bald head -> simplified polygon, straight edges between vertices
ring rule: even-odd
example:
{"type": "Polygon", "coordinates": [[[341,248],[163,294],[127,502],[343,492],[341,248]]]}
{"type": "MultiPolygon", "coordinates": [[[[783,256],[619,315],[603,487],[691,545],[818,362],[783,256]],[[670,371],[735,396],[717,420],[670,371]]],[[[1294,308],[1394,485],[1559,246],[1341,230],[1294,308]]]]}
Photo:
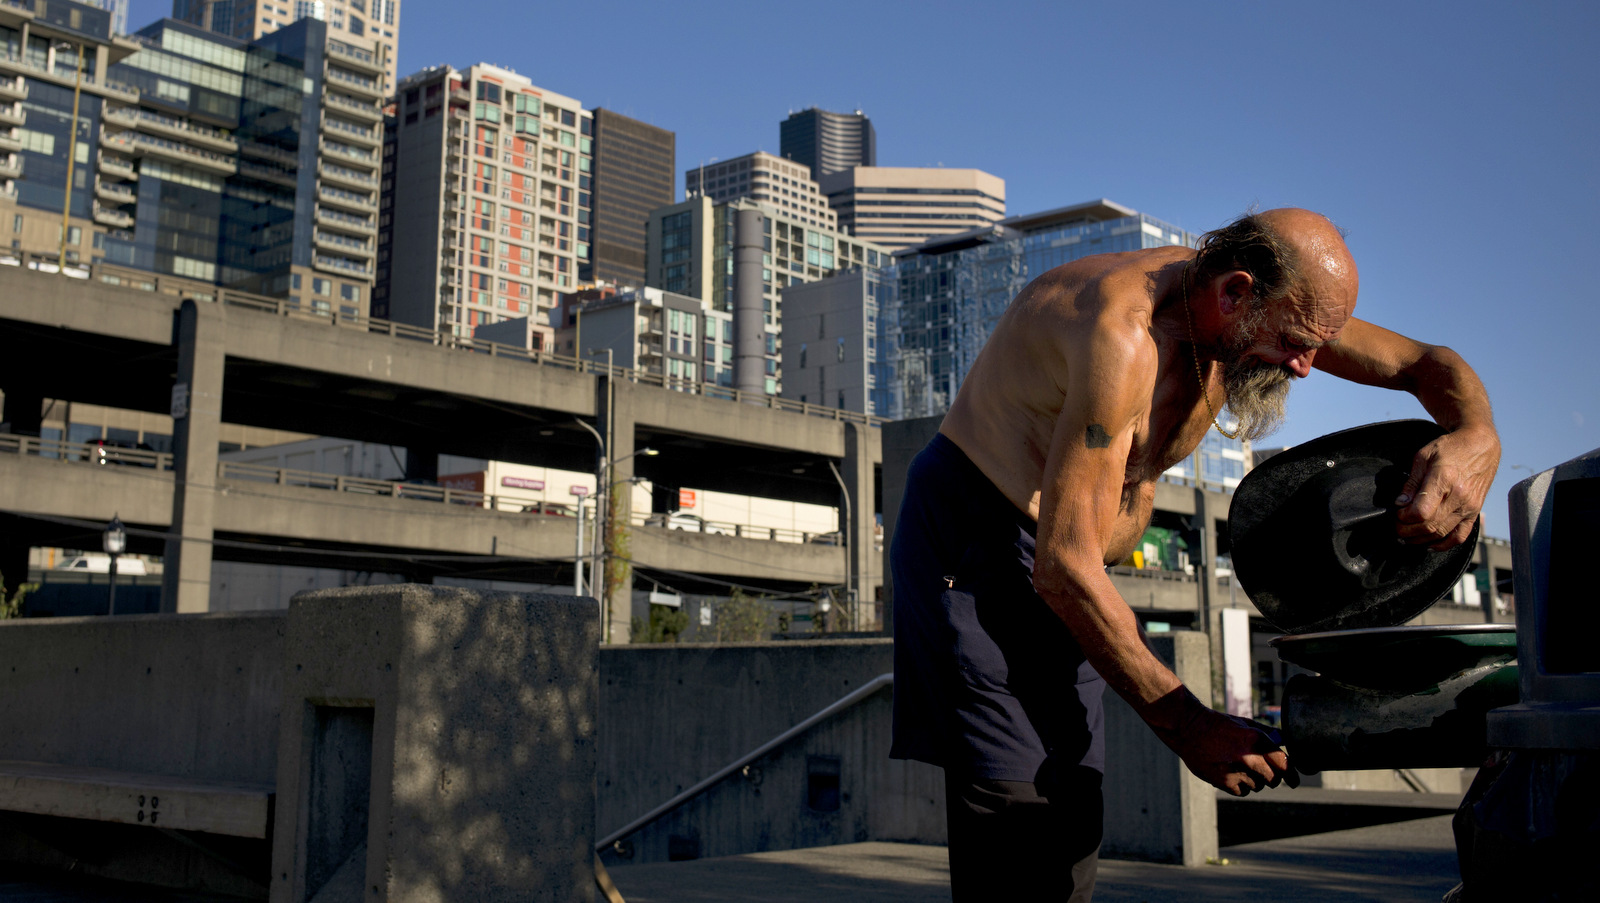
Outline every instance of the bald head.
{"type": "Polygon", "coordinates": [[[1354,306],[1358,288],[1356,265],[1337,227],[1323,215],[1300,208],[1280,208],[1246,215],[1202,237],[1195,263],[1196,275],[1202,280],[1233,271],[1248,272],[1253,282],[1255,304],[1266,306],[1287,298],[1343,309],[1347,316],[1354,306]]]}

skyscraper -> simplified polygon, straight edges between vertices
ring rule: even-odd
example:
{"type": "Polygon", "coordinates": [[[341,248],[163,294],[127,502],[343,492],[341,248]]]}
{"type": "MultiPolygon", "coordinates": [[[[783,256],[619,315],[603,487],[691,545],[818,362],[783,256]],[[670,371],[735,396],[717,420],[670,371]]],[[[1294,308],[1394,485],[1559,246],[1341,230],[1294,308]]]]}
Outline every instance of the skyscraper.
{"type": "MultiPolygon", "coordinates": [[[[373,51],[383,64],[387,88],[395,85],[400,0],[247,0],[173,0],[173,17],[215,32],[246,40],[253,40],[306,18],[313,18],[325,23],[332,38],[349,42],[373,51]]],[[[124,3],[128,0],[102,0],[107,3],[124,3]]]]}
{"type": "Polygon", "coordinates": [[[32,15],[19,12],[18,28],[0,21],[0,47],[26,47],[27,55],[0,54],[0,205],[9,215],[12,248],[53,256],[58,253],[69,156],[73,157],[66,260],[102,261],[291,299],[314,309],[351,316],[364,315],[372,282],[381,121],[381,71],[367,51],[328,39],[324,23],[308,20],[249,43],[167,19],[141,29],[136,40],[111,36],[108,12],[68,0],[54,0],[47,13],[60,19],[35,33],[32,15]],[[76,129],[71,124],[79,55],[85,62],[76,129]],[[6,108],[15,110],[18,127],[8,127],[6,108]],[[26,96],[27,108],[6,98],[26,96]]]}
{"type": "Polygon", "coordinates": [[[875,245],[816,224],[805,212],[742,196],[718,203],[704,194],[652,212],[648,235],[648,285],[702,299],[711,311],[733,314],[735,368],[734,388],[777,395],[781,388],[782,290],[791,285],[820,280],[853,268],[876,269],[889,263],[889,253],[875,245]]]}
{"type": "Polygon", "coordinates": [[[812,226],[829,230],[837,229],[837,218],[808,169],[800,164],[758,151],[741,157],[711,163],[685,170],[685,196],[706,195],[719,204],[745,197],[775,207],[812,226]]]}
{"type": "Polygon", "coordinates": [[[852,166],[821,177],[820,189],[837,215],[840,228],[895,251],[944,235],[995,224],[1005,217],[1005,180],[976,169],[917,168],[852,166]]]}
{"type": "Polygon", "coordinates": [[[475,326],[529,316],[542,348],[551,348],[554,328],[550,314],[562,294],[578,287],[580,264],[589,258],[591,243],[592,116],[577,100],[541,89],[511,70],[480,63],[464,71],[441,65],[410,75],[399,83],[384,157],[383,210],[380,223],[378,283],[374,300],[375,316],[470,336],[475,326]]]}
{"type": "MultiPolygon", "coordinates": [[[[651,210],[674,202],[675,133],[602,108],[593,110],[593,219],[589,258],[580,262],[579,278],[586,282],[607,282],[622,286],[644,286],[646,265],[646,226],[651,210]]],[[[580,176],[580,189],[587,188],[589,176],[580,176]]]]}
{"type": "Polygon", "coordinates": [[[817,108],[811,108],[797,113],[791,113],[780,125],[780,155],[810,168],[812,178],[819,181],[826,175],[854,166],[876,166],[876,138],[870,119],[859,110],[848,114],[828,112],[817,108]]]}

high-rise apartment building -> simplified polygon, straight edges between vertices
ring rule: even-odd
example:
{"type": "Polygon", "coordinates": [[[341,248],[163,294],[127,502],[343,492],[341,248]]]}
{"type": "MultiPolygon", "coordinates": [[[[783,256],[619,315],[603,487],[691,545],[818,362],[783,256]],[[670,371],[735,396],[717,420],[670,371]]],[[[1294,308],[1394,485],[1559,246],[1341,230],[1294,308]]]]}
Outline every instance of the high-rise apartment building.
{"type": "Polygon", "coordinates": [[[586,282],[602,282],[626,287],[644,285],[646,261],[645,236],[650,211],[674,202],[675,133],[599,107],[593,111],[593,218],[589,257],[580,263],[579,278],[586,282]]]}
{"type": "Polygon", "coordinates": [[[820,280],[855,267],[874,269],[890,264],[889,253],[876,245],[816,224],[813,217],[766,202],[741,197],[716,204],[709,196],[699,195],[651,213],[648,237],[648,285],[702,299],[711,311],[731,313],[735,335],[735,388],[778,395],[781,388],[782,290],[791,285],[820,280]]]}
{"type": "Polygon", "coordinates": [[[543,349],[551,347],[555,326],[550,314],[562,293],[574,291],[591,246],[592,117],[577,100],[541,89],[511,70],[480,63],[464,71],[438,65],[400,81],[386,145],[377,286],[374,305],[376,316],[469,336],[477,325],[531,315],[543,349]]]}
{"type": "Polygon", "coordinates": [[[841,229],[896,251],[940,236],[992,225],[1005,218],[1005,180],[976,169],[965,169],[852,166],[820,177],[820,189],[837,216],[841,229]]]}
{"type": "MultiPolygon", "coordinates": [[[[215,32],[251,41],[308,17],[324,22],[331,37],[372,51],[383,64],[386,87],[395,85],[400,0],[173,0],[173,17],[215,32]]],[[[109,2],[127,2],[123,0],[105,0],[109,2]]]]}
{"type": "Polygon", "coordinates": [[[718,204],[745,197],[772,206],[810,226],[835,231],[838,225],[837,218],[807,167],[760,151],[740,157],[712,163],[685,170],[685,193],[687,197],[705,195],[718,204]]]}
{"type": "Polygon", "coordinates": [[[701,299],[645,286],[621,292],[608,289],[579,293],[566,299],[568,325],[557,333],[558,347],[577,349],[577,357],[594,360],[596,351],[610,350],[610,363],[662,377],[662,385],[686,391],[700,384],[732,386],[732,314],[711,310],[701,299]],[[581,295],[599,294],[584,301],[581,295]]]}
{"type": "Polygon", "coordinates": [[[370,52],[328,39],[324,24],[312,19],[249,43],[170,20],[153,23],[131,38],[110,36],[108,12],[68,0],[53,0],[40,15],[0,6],[0,201],[15,249],[54,256],[58,253],[69,155],[72,159],[67,260],[103,261],[287,298],[311,308],[353,316],[365,315],[372,285],[381,124],[381,72],[370,52]],[[71,127],[79,53],[84,63],[76,129],[71,127]],[[28,106],[12,101],[16,124],[7,127],[6,94],[25,96],[28,106]]]}
{"type": "Polygon", "coordinates": [[[854,166],[876,166],[876,137],[870,119],[859,110],[848,114],[828,112],[817,108],[812,108],[799,112],[792,112],[780,125],[780,155],[809,168],[813,178],[820,180],[823,176],[854,166]]]}
{"type": "Polygon", "coordinates": [[[819,281],[792,285],[783,290],[783,396],[794,400],[872,415],[881,414],[888,407],[888,382],[882,357],[887,327],[880,315],[881,272],[866,268],[854,268],[819,281]]]}

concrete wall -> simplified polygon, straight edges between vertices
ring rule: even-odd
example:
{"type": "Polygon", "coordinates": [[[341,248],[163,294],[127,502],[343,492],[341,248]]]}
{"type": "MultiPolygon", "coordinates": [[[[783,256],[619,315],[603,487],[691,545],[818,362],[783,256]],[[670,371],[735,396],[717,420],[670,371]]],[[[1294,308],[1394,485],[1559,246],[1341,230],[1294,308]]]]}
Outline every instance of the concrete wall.
{"type": "MultiPolygon", "coordinates": [[[[601,656],[597,834],[604,836],[879,675],[892,670],[892,644],[886,639],[739,645],[608,647],[601,656]]],[[[752,764],[748,774],[732,776],[666,817],[624,839],[624,857],[606,850],[607,863],[649,862],[872,840],[944,843],[942,772],[932,766],[888,759],[891,694],[886,689],[752,764]],[[831,812],[809,806],[809,768],[836,768],[839,807],[831,812]]]]}
{"type": "MultiPolygon", "coordinates": [[[[887,640],[842,640],[749,645],[609,647],[601,655],[597,834],[605,836],[892,667],[892,643],[887,640]]],[[[872,840],[946,843],[942,770],[924,764],[889,759],[891,694],[885,690],[751,764],[749,772],[732,776],[603,853],[607,863],[626,864],[872,840]],[[824,812],[812,805],[813,770],[837,768],[838,810],[824,812]]],[[[1211,788],[1193,776],[1120,699],[1108,692],[1105,856],[1199,865],[1217,852],[1215,795],[1211,788]]],[[[1210,667],[1204,635],[1177,631],[1151,640],[1155,650],[1202,699],[1209,695],[1210,667]]]]}
{"type": "Polygon", "coordinates": [[[202,779],[271,784],[275,779],[285,631],[283,612],[238,614],[144,615],[0,621],[0,758],[126,770],[202,779]]]}

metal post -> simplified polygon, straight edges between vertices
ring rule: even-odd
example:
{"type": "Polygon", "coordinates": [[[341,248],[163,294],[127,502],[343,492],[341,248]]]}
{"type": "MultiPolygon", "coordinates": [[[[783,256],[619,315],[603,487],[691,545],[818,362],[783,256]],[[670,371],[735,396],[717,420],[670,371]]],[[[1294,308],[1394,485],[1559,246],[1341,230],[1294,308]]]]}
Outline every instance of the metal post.
{"type": "MultiPolygon", "coordinates": [[[[76,137],[78,129],[84,53],[83,47],[79,45],[76,49],[76,75],[72,118],[69,125],[69,150],[67,164],[62,227],[58,261],[58,273],[65,274],[66,264],[66,249],[70,220],[70,207],[76,152],[76,137]]],[[[58,52],[63,47],[70,47],[74,45],[64,43],[56,46],[58,52]]]]}
{"type": "Polygon", "coordinates": [[[574,578],[574,596],[582,596],[584,587],[584,543],[583,539],[584,525],[584,508],[581,497],[576,506],[577,510],[576,523],[576,546],[574,564],[575,569],[574,578]]]}
{"type": "Polygon", "coordinates": [[[828,459],[827,464],[840,487],[843,501],[844,517],[840,525],[840,546],[845,550],[845,586],[846,602],[849,607],[848,615],[852,630],[861,629],[856,609],[857,593],[857,584],[854,564],[853,547],[850,541],[850,534],[855,525],[853,520],[849,491],[834,463],[828,459]]]}
{"type": "Polygon", "coordinates": [[[115,596],[117,572],[117,563],[118,555],[114,553],[110,555],[108,579],[108,615],[115,615],[115,596]]]}

